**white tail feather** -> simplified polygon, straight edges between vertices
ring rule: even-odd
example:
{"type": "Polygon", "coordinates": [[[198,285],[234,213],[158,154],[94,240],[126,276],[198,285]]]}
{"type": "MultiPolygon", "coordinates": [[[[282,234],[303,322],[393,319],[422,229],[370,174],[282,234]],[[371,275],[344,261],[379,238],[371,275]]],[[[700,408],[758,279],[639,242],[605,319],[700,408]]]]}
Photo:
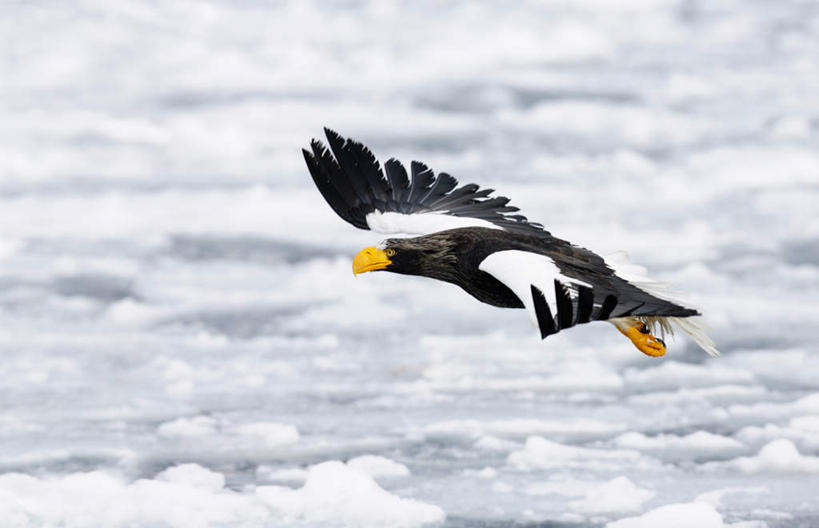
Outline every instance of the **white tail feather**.
{"type": "Polygon", "coordinates": [[[714,342],[707,333],[707,327],[700,317],[689,317],[685,318],[673,317],[666,317],[667,320],[675,325],[692,338],[697,344],[701,348],[712,357],[716,357],[721,354],[716,347],[714,342]]]}
{"type": "MultiPolygon", "coordinates": [[[[646,324],[652,333],[658,330],[663,338],[667,334],[674,336],[673,325],[687,334],[708,354],[715,357],[720,355],[713,341],[707,334],[707,327],[700,317],[679,317],[658,316],[654,317],[637,317],[633,318],[646,324]]],[[[689,304],[669,297],[670,286],[666,283],[659,282],[649,278],[645,268],[631,262],[626,252],[618,252],[603,258],[607,265],[621,278],[646,292],[659,298],[683,305],[689,304]]]]}

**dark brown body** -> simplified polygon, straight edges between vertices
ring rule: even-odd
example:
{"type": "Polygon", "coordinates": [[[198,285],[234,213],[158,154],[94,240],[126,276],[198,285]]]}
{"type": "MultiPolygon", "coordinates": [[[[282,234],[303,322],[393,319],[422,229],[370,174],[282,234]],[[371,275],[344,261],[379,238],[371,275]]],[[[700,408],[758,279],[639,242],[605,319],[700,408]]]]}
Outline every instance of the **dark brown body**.
{"type": "Polygon", "coordinates": [[[480,263],[492,253],[508,250],[521,250],[549,257],[560,270],[561,274],[592,286],[594,315],[607,318],[629,316],[670,315],[683,317],[697,314],[697,312],[656,297],[638,288],[615,275],[599,255],[547,234],[531,235],[490,228],[470,227],[449,230],[410,239],[388,239],[385,244],[396,249],[394,263],[386,270],[398,273],[424,276],[456,284],[480,301],[497,307],[510,308],[523,308],[523,303],[510,289],[491,275],[479,269],[480,263]],[[601,314],[608,297],[609,307],[601,314]]]}

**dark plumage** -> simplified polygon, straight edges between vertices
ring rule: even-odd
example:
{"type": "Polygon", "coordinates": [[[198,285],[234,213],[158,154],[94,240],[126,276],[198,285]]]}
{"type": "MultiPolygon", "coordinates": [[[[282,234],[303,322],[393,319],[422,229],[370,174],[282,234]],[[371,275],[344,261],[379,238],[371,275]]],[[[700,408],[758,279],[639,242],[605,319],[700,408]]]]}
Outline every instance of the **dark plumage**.
{"type": "Polygon", "coordinates": [[[577,287],[575,291],[558,281],[554,283],[557,302],[557,313],[552,314],[554,333],[577,324],[591,321],[630,316],[670,316],[683,317],[698,315],[696,310],[686,308],[648,294],[617,276],[598,255],[541,231],[541,236],[528,235],[478,227],[447,230],[429,235],[405,239],[388,239],[384,242],[385,248],[394,248],[393,264],[385,270],[403,274],[423,276],[456,284],[481,302],[504,308],[524,308],[523,303],[510,289],[494,277],[477,267],[490,254],[505,250],[521,250],[546,256],[556,263],[563,275],[590,283],[594,288],[577,287]]]}
{"type": "Polygon", "coordinates": [[[553,236],[539,224],[528,221],[505,197],[492,197],[492,189],[482,189],[476,184],[459,185],[456,179],[445,173],[436,174],[421,162],[412,161],[409,172],[395,159],[387,160],[383,170],[373,154],[363,145],[325,129],[330,149],[315,139],[303,154],[313,180],[328,203],[339,216],[356,227],[390,233],[421,234],[412,238],[389,238],[379,247],[366,248],[357,255],[353,264],[355,273],[380,270],[427,277],[455,284],[480,301],[497,307],[526,308],[537,322],[542,338],[575,325],[593,321],[610,320],[644,352],[650,355],[661,355],[666,351],[663,342],[648,334],[649,325],[670,329],[669,321],[677,323],[710,353],[717,353],[712,343],[695,323],[678,323],[683,318],[698,315],[697,311],[662,298],[645,288],[649,281],[633,283],[621,278],[603,257],[553,236]]]}
{"type": "Polygon", "coordinates": [[[501,196],[489,198],[494,189],[482,189],[476,184],[468,184],[458,187],[456,179],[445,173],[434,174],[425,164],[415,161],[411,163],[411,178],[400,162],[391,157],[385,164],[386,178],[377,160],[366,146],[349,139],[344,140],[337,132],[324,128],[333,155],[319,140],[311,141],[311,151],[302,151],[310,173],[316,185],[333,210],[346,221],[361,229],[370,229],[365,216],[375,211],[390,211],[405,214],[414,214],[435,211],[445,211],[451,215],[485,220],[512,232],[548,234],[540,224],[529,222],[525,216],[507,214],[520,209],[508,205],[509,199],[501,196]]]}

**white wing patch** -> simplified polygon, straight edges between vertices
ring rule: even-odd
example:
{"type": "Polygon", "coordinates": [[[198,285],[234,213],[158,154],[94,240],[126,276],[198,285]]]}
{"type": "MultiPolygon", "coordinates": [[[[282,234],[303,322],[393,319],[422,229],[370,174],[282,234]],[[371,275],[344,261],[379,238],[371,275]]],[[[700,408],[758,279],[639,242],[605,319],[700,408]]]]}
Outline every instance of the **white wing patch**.
{"type": "Polygon", "coordinates": [[[483,227],[503,230],[500,226],[485,220],[468,217],[450,215],[445,212],[433,212],[410,214],[405,214],[393,212],[382,212],[377,210],[366,215],[365,219],[369,228],[373,231],[385,234],[405,234],[422,235],[450,229],[469,227],[483,227]]]}
{"type": "Polygon", "coordinates": [[[542,291],[552,314],[557,314],[554,280],[567,284],[572,284],[592,288],[592,286],[582,281],[562,275],[552,259],[547,256],[520,250],[507,250],[493,253],[488,256],[479,264],[478,269],[490,274],[507,286],[522,301],[533,324],[537,327],[537,318],[531,292],[532,284],[542,291]]]}

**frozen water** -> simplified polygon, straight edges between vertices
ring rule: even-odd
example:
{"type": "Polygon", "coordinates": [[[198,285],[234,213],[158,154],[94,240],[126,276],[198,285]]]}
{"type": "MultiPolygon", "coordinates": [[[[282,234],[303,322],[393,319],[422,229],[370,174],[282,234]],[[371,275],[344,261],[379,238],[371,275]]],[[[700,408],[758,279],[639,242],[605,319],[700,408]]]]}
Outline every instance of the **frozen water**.
{"type": "Polygon", "coordinates": [[[671,528],[723,528],[727,526],[723,521],[722,516],[711,506],[705,503],[688,503],[684,504],[672,504],[660,507],[640,516],[621,519],[607,524],[605,528],[647,528],[661,526],[671,528]]]}
{"type": "Polygon", "coordinates": [[[679,0],[482,2],[452,1],[78,2],[0,2],[0,513],[3,526],[451,526],[581,526],[812,527],[819,523],[819,241],[819,5],[810,1],[714,2],[679,0]],[[672,283],[704,312],[723,357],[713,360],[680,336],[663,359],[645,358],[607,324],[590,324],[540,341],[523,312],[483,306],[450,284],[383,273],[353,277],[349,266],[356,251],[380,240],[339,220],[313,187],[298,151],[326,125],[370,144],[381,158],[420,159],[440,171],[496,188],[554,233],[606,255],[624,249],[656,279],[672,283]]]}
{"type": "Polygon", "coordinates": [[[407,466],[396,462],[384,457],[373,455],[362,455],[349,460],[347,465],[374,478],[383,478],[402,477],[409,476],[410,472],[407,466]]]}

